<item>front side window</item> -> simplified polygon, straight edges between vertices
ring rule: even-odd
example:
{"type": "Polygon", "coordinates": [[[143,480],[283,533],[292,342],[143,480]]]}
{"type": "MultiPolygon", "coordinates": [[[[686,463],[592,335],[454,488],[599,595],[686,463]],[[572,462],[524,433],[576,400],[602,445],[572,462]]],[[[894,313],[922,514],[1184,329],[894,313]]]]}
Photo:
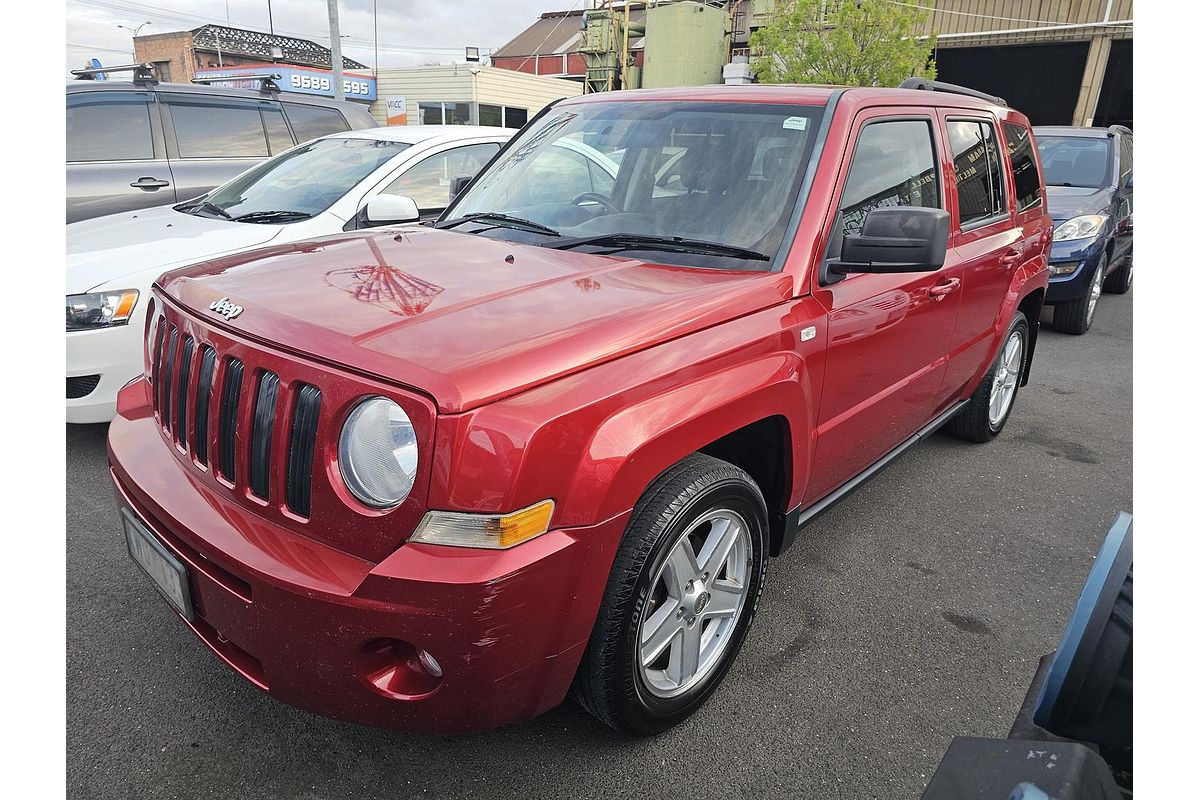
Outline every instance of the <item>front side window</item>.
{"type": "Polygon", "coordinates": [[[320,137],[349,130],[349,125],[338,109],[289,103],[282,103],[298,144],[320,137]]]}
{"type": "Polygon", "coordinates": [[[1010,123],[1003,123],[1010,165],[1013,173],[1019,211],[1023,211],[1038,206],[1041,202],[1041,180],[1033,151],[1032,138],[1028,129],[1021,125],[1010,123]]]}
{"type": "Polygon", "coordinates": [[[259,103],[230,101],[203,97],[171,96],[166,102],[174,128],[179,157],[192,158],[266,157],[269,153],[259,103]]]}
{"type": "Polygon", "coordinates": [[[154,156],[151,120],[152,107],[148,95],[131,92],[92,92],[68,96],[66,113],[66,161],[73,162],[152,160],[154,156]]]}
{"type": "Polygon", "coordinates": [[[1111,151],[1112,141],[1110,137],[1076,136],[1048,136],[1038,138],[1037,143],[1047,186],[1056,186],[1100,188],[1108,185],[1112,156],[1111,151]]]}
{"type": "MultiPolygon", "coordinates": [[[[860,131],[839,207],[841,236],[859,232],[868,213],[876,208],[898,206],[940,207],[931,123],[923,120],[888,120],[868,124],[860,131]]],[[[770,148],[763,153],[763,162],[771,162],[776,156],[777,150],[770,148]]]]}
{"type": "MultiPolygon", "coordinates": [[[[696,266],[767,269],[779,249],[805,173],[810,167],[816,127],[824,107],[749,103],[614,101],[561,106],[528,127],[460,199],[451,213],[454,218],[483,213],[503,213],[553,229],[563,242],[604,236],[606,244],[571,244],[581,249],[605,252],[605,247],[646,260],[696,266]],[[654,247],[640,248],[612,237],[655,237],[654,247]],[[724,250],[702,252],[696,240],[724,246],[724,250]],[[693,244],[676,246],[661,239],[691,240],[693,244]],[[721,255],[738,247],[747,254],[721,255]]],[[[456,228],[484,235],[557,246],[547,235],[493,225],[456,228]]]]}
{"type": "Polygon", "coordinates": [[[215,209],[234,219],[249,222],[292,222],[323,212],[372,173],[409,146],[403,143],[353,138],[331,138],[308,143],[263,163],[210,193],[203,205],[196,206],[193,213],[222,216],[215,209]]]}
{"type": "Polygon", "coordinates": [[[947,127],[957,180],[959,219],[960,226],[968,226],[1006,213],[1004,181],[994,129],[990,123],[974,120],[950,120],[947,127]]]}
{"type": "Polygon", "coordinates": [[[410,196],[415,202],[420,210],[444,208],[449,203],[451,186],[456,177],[473,177],[500,148],[497,143],[482,143],[457,148],[429,156],[408,169],[384,189],[383,193],[410,196]]]}

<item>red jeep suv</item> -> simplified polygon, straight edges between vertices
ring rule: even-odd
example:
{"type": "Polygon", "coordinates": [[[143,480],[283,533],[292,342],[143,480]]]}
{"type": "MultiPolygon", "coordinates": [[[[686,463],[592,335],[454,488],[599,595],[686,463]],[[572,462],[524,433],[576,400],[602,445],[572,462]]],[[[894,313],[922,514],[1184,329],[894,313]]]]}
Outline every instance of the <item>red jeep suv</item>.
{"type": "Polygon", "coordinates": [[[713,86],[585,95],[549,107],[505,147],[434,224],[350,233],[229,256],[162,276],[146,318],[146,373],[122,389],[108,453],[130,554],[199,639],[242,676],[280,700],[323,714],[375,725],[437,731],[479,730],[537,715],[573,693],[603,722],[634,735],[659,732],[693,713],[717,687],[745,639],[763,588],[767,559],[784,551],[804,525],[943,424],[965,439],[983,443],[1000,432],[1028,375],[1045,291],[1051,231],[1036,148],[1026,118],[994,99],[936,83],[920,89],[846,89],[797,86],[713,86]]]}

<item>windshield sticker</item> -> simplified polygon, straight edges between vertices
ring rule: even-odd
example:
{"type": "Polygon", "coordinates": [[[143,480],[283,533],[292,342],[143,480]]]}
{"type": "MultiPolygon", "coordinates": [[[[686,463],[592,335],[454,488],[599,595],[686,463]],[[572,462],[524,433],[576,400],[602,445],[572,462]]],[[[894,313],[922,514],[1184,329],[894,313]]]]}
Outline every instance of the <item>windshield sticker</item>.
{"type": "Polygon", "coordinates": [[[807,117],[803,116],[793,116],[783,120],[782,127],[786,129],[804,131],[807,125],[807,117]]]}

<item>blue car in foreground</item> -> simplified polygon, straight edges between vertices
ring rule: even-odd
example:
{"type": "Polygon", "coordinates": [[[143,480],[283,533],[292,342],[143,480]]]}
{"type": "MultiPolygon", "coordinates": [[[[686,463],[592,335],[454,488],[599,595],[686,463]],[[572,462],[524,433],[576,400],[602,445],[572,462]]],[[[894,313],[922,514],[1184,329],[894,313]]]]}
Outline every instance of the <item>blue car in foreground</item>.
{"type": "Polygon", "coordinates": [[[1133,146],[1132,130],[1122,126],[1103,128],[1043,126],[1034,128],[1045,180],[1048,209],[1056,227],[1049,260],[1051,276],[1045,303],[1053,306],[1054,329],[1079,336],[1090,329],[1102,291],[1123,294],[1131,288],[1133,277],[1133,187],[1132,168],[1133,146]]]}

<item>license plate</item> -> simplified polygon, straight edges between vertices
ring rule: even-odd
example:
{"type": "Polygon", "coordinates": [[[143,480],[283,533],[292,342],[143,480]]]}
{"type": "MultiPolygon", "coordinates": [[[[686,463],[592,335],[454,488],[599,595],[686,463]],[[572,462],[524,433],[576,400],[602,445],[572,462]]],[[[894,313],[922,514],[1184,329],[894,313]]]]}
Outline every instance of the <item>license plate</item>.
{"type": "Polygon", "coordinates": [[[159,591],[176,610],[190,622],[194,617],[186,567],[176,558],[125,508],[121,513],[128,551],[132,559],[149,577],[159,591]]]}

